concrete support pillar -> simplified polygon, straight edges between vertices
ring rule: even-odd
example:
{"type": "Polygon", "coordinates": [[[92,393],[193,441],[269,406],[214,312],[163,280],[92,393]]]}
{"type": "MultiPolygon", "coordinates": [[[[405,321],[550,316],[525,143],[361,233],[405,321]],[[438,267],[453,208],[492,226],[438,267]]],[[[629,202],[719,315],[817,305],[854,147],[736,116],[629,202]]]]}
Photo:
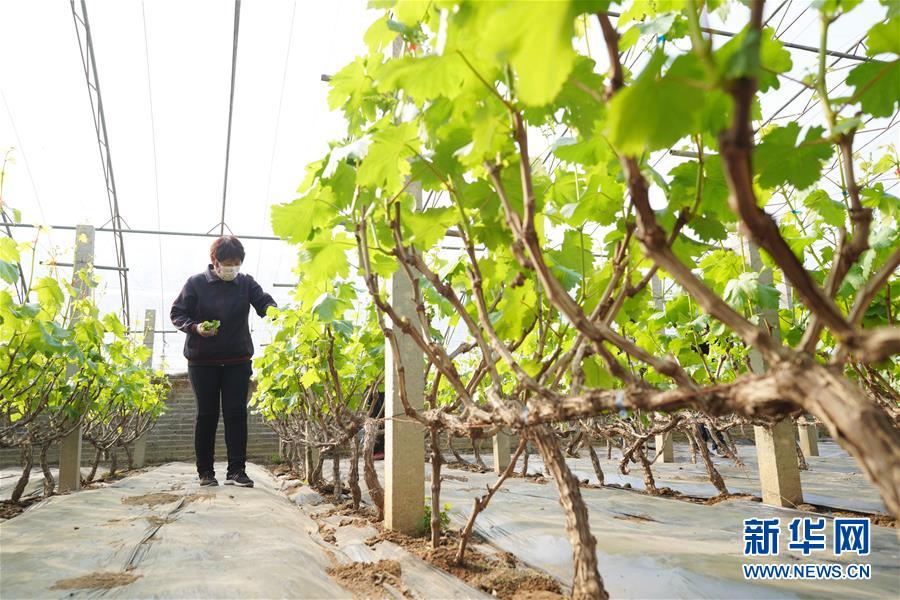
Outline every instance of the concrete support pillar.
{"type": "MultiPolygon", "coordinates": [[[[775,506],[793,507],[803,502],[799,470],[795,446],[794,430],[789,418],[770,428],[755,426],[754,432],[758,461],[760,481],[763,503],[775,506]]],[[[751,268],[759,273],[759,285],[772,285],[773,279],[771,270],[763,266],[757,247],[751,243],[749,249],[751,268]]],[[[761,326],[771,332],[776,338],[780,338],[780,332],[777,311],[772,309],[762,310],[761,326]]],[[[766,366],[761,354],[753,348],[750,353],[751,368],[756,374],[765,372],[766,366]]]]}
{"type": "Polygon", "coordinates": [[[499,429],[493,438],[493,469],[496,475],[500,475],[508,466],[511,459],[510,436],[505,430],[499,429]]]}
{"type": "Polygon", "coordinates": [[[763,502],[772,506],[793,507],[802,504],[803,500],[795,447],[793,424],[789,419],[785,419],[772,428],[754,426],[754,432],[763,502]]]}
{"type": "Polygon", "coordinates": [[[819,455],[817,440],[817,429],[815,424],[798,424],[798,436],[800,448],[806,458],[819,455]]]}
{"type": "MultiPolygon", "coordinates": [[[[394,326],[400,353],[396,357],[390,344],[385,351],[385,497],[385,525],[386,529],[408,533],[415,532],[424,515],[424,447],[425,431],[423,426],[406,415],[401,398],[401,379],[405,381],[405,389],[408,403],[413,408],[422,410],[424,402],[424,357],[422,351],[411,338],[394,326]]],[[[389,283],[389,300],[400,318],[406,319],[411,323],[418,323],[412,283],[402,267],[394,274],[389,283]]],[[[421,206],[421,185],[414,183],[408,189],[415,199],[417,209],[421,206]]]]}
{"type": "MultiPolygon", "coordinates": [[[[143,344],[150,350],[150,354],[143,365],[148,368],[152,367],[153,352],[155,335],[154,334],[156,319],[156,311],[153,309],[145,309],[143,336],[143,344]]],[[[141,468],[145,465],[147,433],[146,432],[135,441],[133,454],[134,464],[134,468],[141,468]]]]}
{"type": "Polygon", "coordinates": [[[675,461],[674,457],[673,436],[671,431],[655,436],[656,452],[656,457],[653,462],[674,463],[675,461]]]}
{"type": "MultiPolygon", "coordinates": [[[[654,462],[673,463],[675,462],[674,456],[673,435],[671,431],[664,434],[655,436],[656,454],[654,462]]],[[[652,297],[657,311],[661,311],[665,310],[665,301],[661,281],[655,273],[650,279],[652,297]]]]}
{"type": "MultiPolygon", "coordinates": [[[[60,441],[59,450],[60,467],[59,472],[59,490],[62,492],[79,490],[81,486],[81,462],[82,428],[80,425],[60,441]]],[[[94,257],[94,227],[87,225],[78,225],[76,229],[75,242],[75,254],[73,264],[73,286],[78,297],[87,297],[90,288],[82,282],[81,273],[91,268],[94,257]]],[[[67,367],[67,376],[71,377],[77,369],[71,365],[67,367]]],[[[74,326],[77,316],[70,321],[70,326],[74,326]]]]}

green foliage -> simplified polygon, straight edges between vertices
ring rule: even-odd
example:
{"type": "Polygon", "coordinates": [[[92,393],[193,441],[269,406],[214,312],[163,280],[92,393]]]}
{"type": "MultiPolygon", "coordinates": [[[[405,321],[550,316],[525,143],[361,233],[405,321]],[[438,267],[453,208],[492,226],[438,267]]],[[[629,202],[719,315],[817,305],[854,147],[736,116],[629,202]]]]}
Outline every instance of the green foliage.
{"type": "MultiPolygon", "coordinates": [[[[82,274],[81,279],[87,290],[83,295],[70,284],[51,275],[42,276],[32,285],[24,302],[18,302],[7,288],[0,288],[0,389],[4,390],[0,409],[0,431],[3,445],[12,446],[27,443],[35,445],[52,441],[83,418],[95,428],[115,424],[106,437],[114,441],[126,434],[123,427],[131,423],[131,433],[138,435],[136,421],[141,417],[144,428],[163,412],[168,385],[162,376],[144,365],[150,352],[140,341],[129,337],[124,326],[115,314],[100,316],[91,291],[96,282],[90,274],[82,274]],[[21,422],[26,426],[3,429],[21,422]]],[[[6,257],[18,262],[18,250],[5,243],[1,245],[6,257]]]]}
{"type": "MultiPolygon", "coordinates": [[[[734,92],[752,77],[751,128],[764,122],[759,94],[779,89],[799,69],[772,29],[744,29],[725,42],[693,48],[690,3],[674,0],[625,3],[615,24],[622,34],[619,50],[651,48],[638,73],[624,68],[624,87],[608,98],[593,14],[608,3],[571,1],[485,2],[449,1],[391,4],[364,35],[368,53],[340,70],[332,81],[328,101],[348,118],[346,133],[307,170],[295,201],[273,208],[273,231],[298,248],[296,306],[272,316],[279,333],[257,362],[260,384],[255,403],[273,421],[301,411],[323,426],[340,407],[328,359],[332,357],[340,382],[372,382],[383,372],[384,328],[397,328],[383,309],[392,301],[388,279],[428,271],[411,293],[421,308],[411,323],[427,352],[453,352],[453,371],[465,383],[479,372],[485,344],[497,369],[471,385],[474,402],[487,408],[489,393],[527,400],[534,389],[522,377],[545,377],[547,366],[570,351],[578,337],[575,324],[556,309],[564,302],[548,298],[548,285],[511,231],[533,201],[533,233],[551,278],[558,282],[579,314],[611,310],[604,323],[648,353],[671,357],[700,384],[724,383],[747,370],[747,347],[729,328],[709,315],[661,268],[657,273],[667,291],[655,299],[645,278],[654,261],[637,238],[638,225],[621,157],[634,157],[648,185],[656,219],[671,241],[671,251],[719,297],[755,323],[762,310],[778,310],[783,340],[796,345],[808,325],[811,313],[800,301],[781,309],[785,275],[764,251],[761,257],[776,283],[762,286],[746,255],[747,233],[738,225],[719,143],[733,134],[734,92]],[[402,57],[388,58],[388,47],[396,34],[403,39],[402,57]],[[416,207],[410,180],[422,184],[422,207],[416,207]],[[656,166],[669,147],[682,157],[656,166]],[[494,336],[509,352],[499,357],[494,336]]],[[[868,32],[868,48],[879,59],[827,74],[830,80],[842,72],[851,91],[848,98],[815,98],[832,112],[814,122],[783,120],[754,132],[753,187],[759,206],[774,217],[781,236],[820,286],[828,276],[841,233],[852,235],[853,222],[835,146],[873,116],[891,116],[897,107],[896,12],[868,32]]],[[[882,179],[897,166],[896,151],[870,147],[876,155],[856,158],[861,203],[874,211],[869,249],[852,268],[835,297],[840,310],[848,312],[858,292],[898,245],[896,221],[900,203],[882,179]]],[[[593,351],[541,384],[565,395],[577,384],[594,390],[623,387],[622,371],[655,386],[672,386],[671,380],[608,343],[603,356],[593,351]]],[[[863,318],[866,327],[887,324],[897,313],[893,284],[891,297],[880,292],[863,318]]],[[[435,384],[433,364],[425,387],[436,407],[459,407],[460,392],[444,378],[435,384]]],[[[820,9],[837,18],[853,8],[852,3],[829,0],[820,9]]],[[[343,406],[356,406],[366,385],[348,383],[343,406]]],[[[824,355],[835,350],[838,340],[826,335],[818,349],[824,355]]],[[[728,3],[706,2],[706,10],[728,10],[728,3]]],[[[819,90],[815,72],[804,81],[819,90]]]]}
{"type": "Polygon", "coordinates": [[[826,140],[821,137],[824,127],[813,127],[808,130],[803,140],[799,142],[800,127],[795,121],[785,126],[776,128],[767,133],[754,152],[753,161],[760,185],[769,188],[788,183],[798,189],[806,189],[819,179],[823,163],[833,155],[834,147],[826,140]]]}
{"type": "Polygon", "coordinates": [[[218,329],[221,323],[217,320],[213,320],[211,321],[205,321],[200,324],[199,328],[205,331],[210,331],[218,329]]]}
{"type": "Polygon", "coordinates": [[[874,61],[862,63],[853,69],[848,75],[846,81],[848,85],[855,88],[849,102],[859,102],[863,112],[875,117],[890,117],[895,110],[900,98],[898,91],[900,87],[900,59],[889,62],[874,61]]]}
{"type": "MultiPolygon", "coordinates": [[[[431,497],[425,497],[424,512],[422,519],[417,526],[417,531],[419,535],[425,535],[429,533],[431,529],[431,518],[432,514],[431,501],[431,497]]],[[[453,508],[449,503],[445,503],[439,515],[440,530],[444,533],[449,531],[450,524],[449,511],[453,508]]]]}

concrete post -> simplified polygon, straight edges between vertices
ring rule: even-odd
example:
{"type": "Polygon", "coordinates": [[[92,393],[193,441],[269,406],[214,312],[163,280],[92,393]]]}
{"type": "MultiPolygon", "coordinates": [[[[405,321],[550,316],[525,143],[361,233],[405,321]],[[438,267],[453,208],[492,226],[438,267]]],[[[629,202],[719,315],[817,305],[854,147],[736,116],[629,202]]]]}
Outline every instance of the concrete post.
{"type": "Polygon", "coordinates": [[[817,430],[816,426],[813,422],[812,424],[798,424],[798,435],[800,448],[806,458],[819,455],[817,440],[817,430]]]}
{"type": "MultiPolygon", "coordinates": [[[[150,354],[145,362],[144,366],[148,368],[152,367],[152,363],[154,343],[154,334],[156,319],[156,311],[153,309],[146,309],[145,312],[143,338],[143,344],[150,350],[150,354]]],[[[135,468],[141,468],[145,465],[146,447],[146,441],[147,433],[143,433],[135,442],[133,456],[135,468]]]]}
{"type": "MultiPolygon", "coordinates": [[[[653,462],[675,463],[674,455],[673,432],[668,432],[655,436],[656,455],[653,462]]],[[[665,310],[665,306],[664,295],[661,282],[655,273],[651,279],[651,292],[655,307],[657,311],[661,311],[665,310]]]]}
{"type": "Polygon", "coordinates": [[[655,436],[656,452],[656,456],[653,462],[673,463],[675,462],[674,455],[674,449],[672,432],[670,431],[655,436]]]}
{"type": "MultiPolygon", "coordinates": [[[[758,426],[753,426],[758,460],[760,482],[763,502],[770,505],[786,507],[794,507],[802,503],[803,499],[792,422],[787,418],[771,428],[758,426]]],[[[758,248],[750,242],[749,247],[750,262],[752,269],[759,272],[759,285],[772,285],[773,279],[771,269],[765,268],[761,260],[758,248]]],[[[762,311],[760,326],[770,330],[775,338],[781,338],[777,310],[767,309],[762,311]]],[[[766,365],[761,355],[756,349],[751,349],[750,356],[751,369],[756,373],[765,373],[766,365]]]]}
{"type": "Polygon", "coordinates": [[[493,437],[493,469],[496,475],[500,475],[507,467],[511,459],[510,436],[505,430],[499,429],[493,437]]]}
{"type": "MultiPolygon", "coordinates": [[[[60,441],[59,450],[59,486],[60,492],[73,491],[79,490],[81,486],[81,462],[82,426],[80,425],[60,441]]],[[[73,264],[73,286],[78,297],[86,297],[89,293],[89,287],[83,283],[80,276],[81,272],[90,269],[93,263],[94,253],[94,240],[95,234],[94,227],[89,225],[78,225],[76,229],[75,242],[75,254],[73,264]]],[[[67,368],[67,377],[71,377],[76,371],[76,367],[70,364],[67,368]]],[[[70,326],[74,326],[77,316],[70,321],[70,326]]]]}
{"type": "MultiPolygon", "coordinates": [[[[810,426],[798,424],[798,437],[801,450],[805,457],[815,456],[819,456],[817,442],[817,431],[815,425],[810,426]]],[[[789,282],[785,281],[783,285],[784,289],[784,293],[781,298],[780,307],[790,310],[793,310],[793,301],[792,288],[789,282]]]]}
{"type": "MultiPolygon", "coordinates": [[[[385,525],[386,529],[414,534],[424,515],[424,441],[425,431],[421,424],[406,416],[400,395],[400,377],[397,369],[402,366],[408,403],[413,408],[422,410],[424,403],[424,355],[411,338],[394,325],[399,349],[399,356],[395,356],[391,346],[386,347],[385,358],[385,414],[387,418],[385,426],[385,525]]],[[[407,319],[411,323],[418,323],[412,283],[404,270],[400,268],[389,281],[389,300],[400,318],[407,319]]],[[[421,184],[413,183],[408,189],[415,199],[417,209],[421,207],[421,184]]]]}

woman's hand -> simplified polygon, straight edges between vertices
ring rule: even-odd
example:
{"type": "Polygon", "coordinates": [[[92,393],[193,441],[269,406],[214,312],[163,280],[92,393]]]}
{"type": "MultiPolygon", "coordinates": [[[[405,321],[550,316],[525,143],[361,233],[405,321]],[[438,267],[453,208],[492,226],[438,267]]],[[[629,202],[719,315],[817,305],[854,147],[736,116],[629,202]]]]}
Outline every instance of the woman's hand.
{"type": "Polygon", "coordinates": [[[218,322],[204,322],[205,323],[198,324],[193,327],[196,333],[203,337],[211,337],[216,335],[218,330],[218,322]],[[215,324],[215,326],[211,326],[203,327],[208,324],[211,325],[215,324]]]}

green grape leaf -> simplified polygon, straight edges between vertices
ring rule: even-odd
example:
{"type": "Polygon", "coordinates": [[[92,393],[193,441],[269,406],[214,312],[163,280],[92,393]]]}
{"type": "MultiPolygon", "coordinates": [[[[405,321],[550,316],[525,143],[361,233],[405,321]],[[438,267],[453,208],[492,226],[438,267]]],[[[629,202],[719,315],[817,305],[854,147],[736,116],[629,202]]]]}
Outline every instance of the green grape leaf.
{"type": "Polygon", "coordinates": [[[389,46],[397,36],[397,33],[389,28],[388,23],[388,14],[377,20],[371,25],[363,36],[363,40],[367,47],[370,53],[374,54],[389,46]]]}
{"type": "Polygon", "coordinates": [[[0,278],[10,284],[14,284],[17,280],[19,276],[18,266],[11,262],[0,259],[0,278]]]}
{"type": "Polygon", "coordinates": [[[308,388],[312,386],[321,381],[320,377],[317,371],[310,369],[303,374],[300,379],[303,386],[308,388]]]}
{"type": "Polygon", "coordinates": [[[64,292],[57,281],[52,277],[43,277],[32,286],[31,290],[37,293],[39,304],[48,315],[56,315],[63,305],[65,300],[64,292]]]}
{"type": "Polygon", "coordinates": [[[372,98],[375,92],[365,59],[357,58],[332,76],[329,82],[330,88],[327,99],[329,107],[333,110],[342,109],[352,128],[358,127],[367,121],[375,118],[376,112],[376,105],[372,98]]]}
{"type": "Polygon", "coordinates": [[[552,260],[554,264],[565,268],[577,274],[578,280],[582,279],[582,274],[589,275],[593,270],[593,262],[594,258],[591,252],[591,237],[574,230],[567,230],[564,234],[563,242],[559,250],[552,250],[546,253],[552,260]]]}
{"type": "Polygon", "coordinates": [[[733,251],[718,249],[707,254],[699,263],[706,281],[712,284],[715,290],[720,293],[724,290],[726,284],[730,281],[736,278],[745,270],[740,256],[733,251]]]}
{"type": "Polygon", "coordinates": [[[662,51],[657,51],[634,84],[619,91],[608,103],[607,132],[612,143],[623,154],[635,156],[646,150],[650,151],[671,146],[681,138],[697,130],[706,95],[702,81],[702,73],[695,55],[680,55],[663,77],[657,76],[667,57],[662,51]]]}
{"type": "Polygon", "coordinates": [[[702,241],[719,240],[726,240],[728,232],[720,220],[701,215],[691,219],[688,225],[697,235],[702,241]]]}
{"type": "Polygon", "coordinates": [[[579,56],[575,61],[572,71],[560,90],[550,107],[554,112],[561,106],[563,111],[562,122],[572,127],[582,135],[588,138],[594,135],[596,125],[603,113],[603,104],[598,101],[596,93],[590,92],[604,89],[604,78],[595,71],[596,62],[589,58],[579,56]]]}
{"type": "Polygon", "coordinates": [[[434,247],[438,242],[444,238],[446,231],[458,221],[458,213],[456,208],[450,207],[444,207],[432,208],[419,212],[410,211],[404,207],[402,214],[402,221],[403,228],[408,234],[407,239],[414,244],[419,250],[426,251],[434,247]]]}
{"type": "Polygon", "coordinates": [[[348,275],[349,267],[346,252],[355,246],[355,242],[346,234],[338,233],[332,238],[331,233],[326,231],[304,244],[303,248],[308,256],[308,260],[300,259],[297,270],[315,283],[331,282],[336,276],[344,277],[348,275]]]}
{"type": "Polygon", "coordinates": [[[832,200],[824,190],[816,190],[807,195],[803,202],[804,206],[813,211],[821,217],[823,221],[829,225],[836,227],[844,227],[847,213],[845,206],[839,202],[832,200]]]}
{"type": "Polygon", "coordinates": [[[271,223],[273,232],[278,236],[288,242],[294,244],[301,243],[307,240],[316,222],[317,208],[317,203],[314,198],[307,196],[288,203],[271,205],[271,223]]]}
{"type": "Polygon", "coordinates": [[[819,179],[823,163],[831,157],[834,151],[833,145],[821,136],[824,131],[822,127],[814,127],[809,129],[805,138],[797,145],[801,127],[795,121],[785,126],[776,128],[769,132],[755,149],[753,155],[753,165],[758,177],[758,184],[765,188],[773,188],[788,183],[799,189],[807,188],[819,179]]]}
{"type": "Polygon", "coordinates": [[[528,327],[536,316],[537,296],[532,282],[527,280],[520,286],[506,288],[496,310],[492,315],[492,321],[498,335],[505,340],[516,338],[528,327]]]}
{"type": "Polygon", "coordinates": [[[813,244],[818,238],[811,236],[804,236],[796,226],[792,224],[782,224],[780,228],[783,237],[788,245],[798,258],[802,259],[806,248],[813,244]]]}
{"type": "Polygon", "coordinates": [[[331,322],[341,317],[345,311],[352,307],[351,303],[345,300],[326,293],[322,295],[313,302],[312,311],[322,322],[327,323],[331,322]]]}
{"type": "Polygon", "coordinates": [[[587,387],[595,389],[606,389],[613,388],[615,384],[615,380],[606,368],[600,364],[595,356],[588,356],[582,363],[582,368],[585,378],[585,383],[587,387]]]}
{"type": "Polygon", "coordinates": [[[449,54],[444,56],[431,55],[422,57],[406,57],[389,61],[379,72],[378,90],[382,92],[390,92],[400,89],[411,96],[417,105],[422,106],[426,101],[431,102],[441,96],[452,99],[459,95],[464,81],[473,75],[458,54],[449,54]]]}
{"type": "Polygon", "coordinates": [[[854,94],[850,99],[850,103],[859,102],[863,111],[868,114],[877,117],[890,117],[895,110],[895,106],[900,102],[900,59],[889,62],[873,61],[863,63],[854,68],[848,75],[846,79],[847,85],[855,88],[854,94]]]}
{"type": "Polygon", "coordinates": [[[876,24],[869,30],[866,45],[867,55],[871,57],[883,53],[900,54],[900,16],[896,16],[885,22],[876,24]]]}
{"type": "Polygon", "coordinates": [[[571,72],[576,56],[572,41],[575,31],[575,8],[572,3],[549,0],[528,2],[512,2],[499,5],[489,2],[480,8],[489,12],[486,17],[485,30],[482,38],[485,50],[504,62],[509,62],[517,73],[516,92],[519,98],[525,105],[540,106],[551,102],[557,95],[571,72]]]}
{"type": "Polygon", "coordinates": [[[780,41],[774,38],[774,29],[764,28],[761,34],[750,28],[746,28],[722,46],[715,54],[720,73],[723,78],[731,80],[743,77],[757,77],[760,92],[765,92],[771,89],[778,89],[780,85],[778,74],[790,71],[792,67],[792,60],[789,51],[785,49],[780,41]]]}
{"type": "Polygon", "coordinates": [[[777,309],[780,297],[779,291],[772,285],[759,283],[759,273],[745,272],[727,283],[724,290],[723,299],[733,308],[740,311],[747,307],[753,310],[760,309],[777,309]]]}
{"type": "Polygon", "coordinates": [[[9,237],[0,238],[0,260],[14,263],[20,261],[20,254],[15,240],[9,237]]]}
{"type": "Polygon", "coordinates": [[[415,155],[420,143],[417,125],[413,121],[394,125],[388,125],[373,135],[371,145],[358,170],[358,184],[375,188],[382,187],[389,194],[394,194],[402,188],[404,178],[411,172],[408,159],[415,155]]]}
{"type": "Polygon", "coordinates": [[[883,217],[892,218],[896,220],[900,219],[900,198],[891,194],[887,193],[882,182],[878,182],[874,184],[866,187],[861,190],[861,201],[863,205],[871,208],[876,208],[881,212],[883,217]]]}

